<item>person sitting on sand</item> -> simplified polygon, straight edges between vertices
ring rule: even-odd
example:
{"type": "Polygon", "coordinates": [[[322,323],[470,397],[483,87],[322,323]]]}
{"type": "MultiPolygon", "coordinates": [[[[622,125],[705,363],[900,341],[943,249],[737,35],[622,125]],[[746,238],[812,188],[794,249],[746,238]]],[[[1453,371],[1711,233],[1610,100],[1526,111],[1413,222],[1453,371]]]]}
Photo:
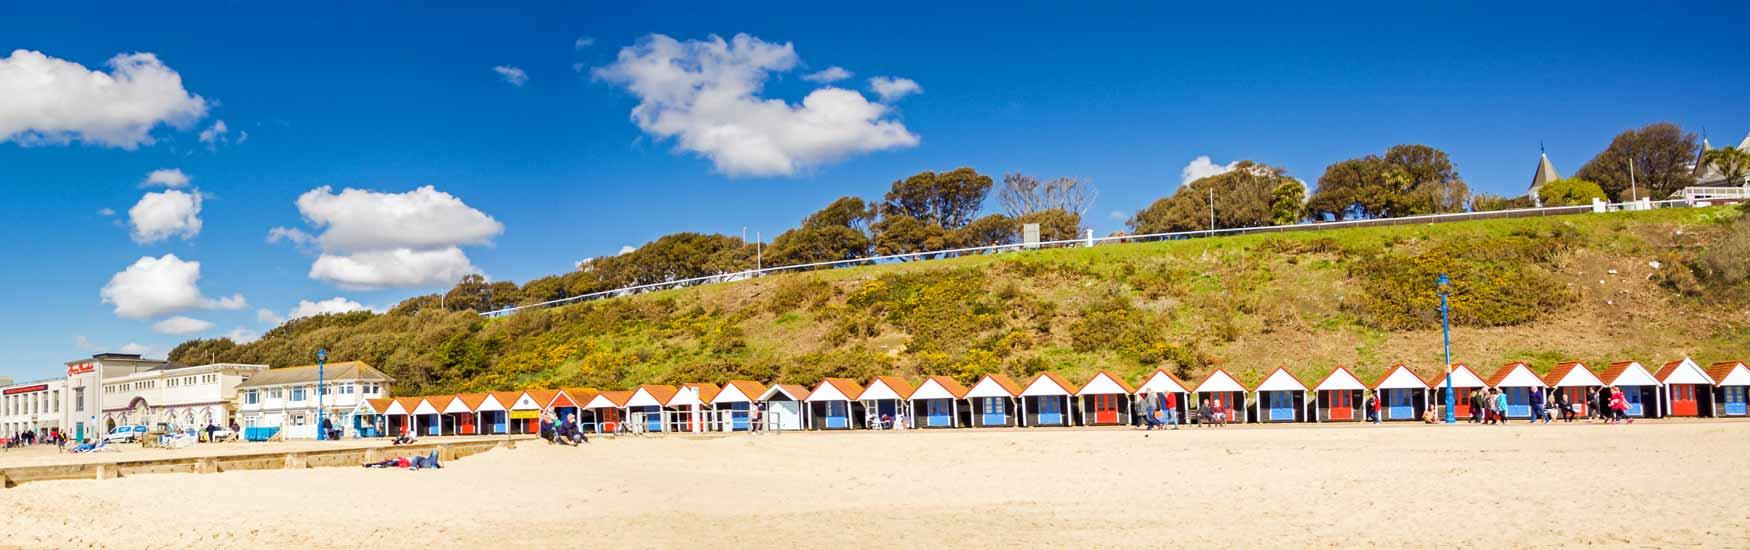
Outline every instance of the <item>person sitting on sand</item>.
{"type": "Polygon", "coordinates": [[[587,435],[578,422],[575,413],[567,415],[565,424],[569,427],[571,436],[575,444],[580,443],[588,443],[587,435]]]}
{"type": "Polygon", "coordinates": [[[1199,427],[1204,427],[1213,421],[1213,410],[1207,399],[1202,399],[1199,403],[1196,413],[1199,427]]]}

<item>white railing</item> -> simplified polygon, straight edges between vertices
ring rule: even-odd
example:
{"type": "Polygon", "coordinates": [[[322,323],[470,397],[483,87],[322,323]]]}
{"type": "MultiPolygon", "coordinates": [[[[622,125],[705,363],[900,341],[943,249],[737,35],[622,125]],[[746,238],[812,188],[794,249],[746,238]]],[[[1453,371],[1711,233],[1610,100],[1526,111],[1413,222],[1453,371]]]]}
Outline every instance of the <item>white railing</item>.
{"type": "Polygon", "coordinates": [[[1303,223],[1294,225],[1251,227],[1098,237],[1089,236],[1085,238],[1039,242],[1034,244],[1005,244],[875,256],[854,259],[797,264],[740,271],[624,287],[480,313],[484,317],[500,317],[524,310],[541,308],[607,297],[615,297],[656,290],[739,280],[780,272],[835,267],[923,258],[933,256],[992,252],[1001,253],[1041,247],[1092,246],[1099,243],[1147,241],[1262,233],[1286,232],[1343,228],[1453,222],[1486,219],[1530,217],[1675,207],[1696,205],[1692,199],[1674,199],[1659,201],[1642,200],[1638,201],[1573,206],[1539,207],[1493,211],[1422,215],[1392,218],[1303,223]]]}
{"type": "Polygon", "coordinates": [[[1689,187],[1681,190],[1679,196],[1686,200],[1725,199],[1750,199],[1750,186],[1740,186],[1736,187],[1689,187]]]}

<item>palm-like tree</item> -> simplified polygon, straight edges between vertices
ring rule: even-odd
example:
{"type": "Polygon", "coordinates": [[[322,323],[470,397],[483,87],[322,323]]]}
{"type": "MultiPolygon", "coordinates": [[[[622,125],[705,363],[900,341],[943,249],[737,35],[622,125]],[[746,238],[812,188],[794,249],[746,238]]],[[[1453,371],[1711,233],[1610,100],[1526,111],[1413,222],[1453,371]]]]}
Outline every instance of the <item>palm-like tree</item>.
{"type": "Polygon", "coordinates": [[[1711,163],[1725,179],[1725,183],[1729,186],[1744,185],[1747,171],[1750,171],[1750,150],[1742,149],[1735,147],[1724,147],[1708,150],[1702,156],[1703,165],[1711,163]]]}

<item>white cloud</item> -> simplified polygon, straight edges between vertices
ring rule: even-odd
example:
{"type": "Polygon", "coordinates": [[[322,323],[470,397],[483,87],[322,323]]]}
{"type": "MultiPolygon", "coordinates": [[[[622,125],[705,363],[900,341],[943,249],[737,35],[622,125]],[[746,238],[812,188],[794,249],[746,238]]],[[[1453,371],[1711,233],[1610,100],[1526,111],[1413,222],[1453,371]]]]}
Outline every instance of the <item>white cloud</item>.
{"type": "Polygon", "coordinates": [[[210,329],[215,325],[208,321],[182,316],[175,316],[158,322],[153,325],[153,330],[159,333],[169,335],[184,335],[204,332],[210,329]]]}
{"type": "Polygon", "coordinates": [[[77,335],[74,339],[76,347],[83,351],[95,351],[103,347],[93,342],[85,336],[81,335],[77,335]]]}
{"type": "Polygon", "coordinates": [[[1125,213],[1121,211],[1111,211],[1108,216],[1111,219],[1115,221],[1125,221],[1129,219],[1130,215],[1125,213]]]}
{"type": "Polygon", "coordinates": [[[1,59],[0,63],[0,115],[0,142],[11,140],[27,145],[47,143],[67,144],[74,140],[130,150],[155,142],[149,132],[160,123],[183,129],[207,115],[207,101],[185,90],[180,76],[149,53],[120,54],[108,60],[109,73],[90,70],[78,63],[50,57],[39,52],[20,49],[1,59]]]}
{"type": "Polygon", "coordinates": [[[909,78],[879,76],[869,79],[870,89],[878,95],[883,102],[892,102],[907,96],[923,92],[921,86],[909,78]]]}
{"type": "Polygon", "coordinates": [[[300,300],[299,304],[289,312],[286,318],[290,320],[324,314],[358,311],[379,311],[361,303],[342,297],[336,297],[316,302],[312,302],[308,300],[300,300]]]}
{"type": "Polygon", "coordinates": [[[149,173],[139,186],[143,188],[155,186],[161,186],[169,188],[179,188],[189,184],[192,178],[178,169],[158,169],[149,173]]]}
{"type": "Polygon", "coordinates": [[[617,254],[622,255],[630,253],[636,250],[636,247],[628,245],[623,245],[619,250],[617,254]]]}
{"type": "Polygon", "coordinates": [[[644,132],[662,138],[675,138],[678,149],[708,157],[718,171],[733,176],[789,175],[854,154],[916,146],[920,139],[889,115],[889,107],[871,102],[855,91],[832,87],[819,88],[806,95],[798,105],[759,96],[769,73],[794,70],[799,60],[792,45],[769,43],[742,33],[727,41],[720,37],[682,42],[656,33],[620,50],[614,64],[593,71],[594,77],[623,86],[640,100],[630,116],[644,132]]]}
{"type": "Polygon", "coordinates": [[[104,217],[110,217],[115,215],[116,213],[113,209],[105,207],[107,208],[100,208],[97,212],[98,215],[104,217]]]}
{"type": "Polygon", "coordinates": [[[315,243],[315,237],[299,229],[282,227],[272,227],[266,238],[267,244],[276,244],[282,241],[290,242],[299,249],[307,251],[311,249],[315,243]]]}
{"type": "Polygon", "coordinates": [[[585,36],[577,38],[574,43],[574,49],[583,49],[594,45],[596,41],[593,37],[585,36]]]}
{"type": "Polygon", "coordinates": [[[243,144],[247,141],[249,137],[249,133],[246,131],[240,131],[237,139],[235,143],[239,145],[243,144]]]}
{"type": "Polygon", "coordinates": [[[147,193],[128,211],[133,241],[142,244],[154,243],[173,237],[179,237],[185,240],[192,239],[200,233],[203,224],[199,217],[202,199],[198,191],[188,192],[173,189],[160,192],[147,193]]]}
{"type": "Polygon", "coordinates": [[[217,299],[207,297],[199,289],[197,284],[200,277],[200,263],[196,261],[184,261],[171,253],[158,258],[142,257],[124,270],[114,275],[100,292],[103,303],[115,305],[115,314],[120,317],[138,319],[151,318],[194,309],[242,309],[247,303],[241,294],[217,299]]]}
{"type": "Polygon", "coordinates": [[[1183,168],[1181,174],[1182,178],[1181,185],[1185,185],[1202,178],[1221,174],[1234,170],[1239,162],[1231,162],[1225,165],[1215,164],[1209,156],[1204,155],[1195,158],[1183,168]]]}
{"type": "Polygon", "coordinates": [[[336,194],[327,185],[304,193],[295,201],[299,211],[312,226],[325,229],[316,240],[326,252],[378,251],[399,248],[429,249],[468,244],[487,244],[504,230],[503,224],[452,195],[426,186],[402,193],[388,193],[348,188],[336,194]]]}
{"type": "Polygon", "coordinates": [[[267,308],[259,308],[257,311],[257,319],[259,323],[271,325],[278,325],[285,322],[286,318],[267,308]]]}
{"type": "Polygon", "coordinates": [[[243,327],[238,327],[224,334],[224,337],[229,339],[238,344],[246,344],[259,339],[260,333],[248,329],[243,327]]]}
{"type": "Polygon", "coordinates": [[[492,70],[503,78],[507,82],[515,86],[521,87],[528,81],[528,77],[525,71],[516,67],[502,65],[493,67],[492,70]]]}
{"type": "Polygon", "coordinates": [[[329,282],[347,290],[368,290],[401,287],[423,287],[451,285],[466,275],[480,272],[459,248],[453,247],[431,250],[415,250],[405,248],[338,255],[322,254],[312,265],[308,277],[329,282]]]}
{"type": "Polygon", "coordinates": [[[806,81],[824,84],[828,84],[850,78],[854,76],[852,72],[838,66],[832,66],[817,72],[804,75],[802,79],[806,81]]]}
{"type": "Polygon", "coordinates": [[[586,66],[583,62],[576,62],[571,65],[574,72],[578,72],[581,73],[586,66]]]}
{"type": "Polygon", "coordinates": [[[129,354],[135,354],[139,355],[143,358],[150,356],[157,357],[154,347],[148,345],[131,342],[122,346],[119,350],[120,353],[129,354]]]}
{"type": "Polygon", "coordinates": [[[223,120],[217,120],[213,125],[199,133],[199,141],[213,146],[226,141],[228,132],[228,128],[226,124],[223,120]]]}

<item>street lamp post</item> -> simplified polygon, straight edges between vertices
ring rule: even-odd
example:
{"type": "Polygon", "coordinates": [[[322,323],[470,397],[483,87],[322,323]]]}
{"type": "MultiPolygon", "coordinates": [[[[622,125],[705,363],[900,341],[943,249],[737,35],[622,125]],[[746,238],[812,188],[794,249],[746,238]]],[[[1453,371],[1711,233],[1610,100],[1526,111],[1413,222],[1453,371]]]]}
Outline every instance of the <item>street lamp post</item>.
{"type": "Polygon", "coordinates": [[[1452,374],[1452,359],[1450,343],[1449,312],[1448,299],[1450,292],[1450,281],[1446,273],[1441,273],[1437,280],[1438,292],[1441,300],[1440,307],[1442,318],[1443,337],[1446,374],[1445,378],[1446,400],[1445,423],[1450,424],[1456,424],[1456,419],[1455,409],[1456,405],[1456,396],[1454,392],[1452,374]]]}
{"type": "Polygon", "coordinates": [[[328,415],[322,408],[322,384],[324,384],[327,373],[327,349],[317,349],[317,441],[321,441],[326,439],[328,434],[322,433],[322,419],[328,415]]]}

